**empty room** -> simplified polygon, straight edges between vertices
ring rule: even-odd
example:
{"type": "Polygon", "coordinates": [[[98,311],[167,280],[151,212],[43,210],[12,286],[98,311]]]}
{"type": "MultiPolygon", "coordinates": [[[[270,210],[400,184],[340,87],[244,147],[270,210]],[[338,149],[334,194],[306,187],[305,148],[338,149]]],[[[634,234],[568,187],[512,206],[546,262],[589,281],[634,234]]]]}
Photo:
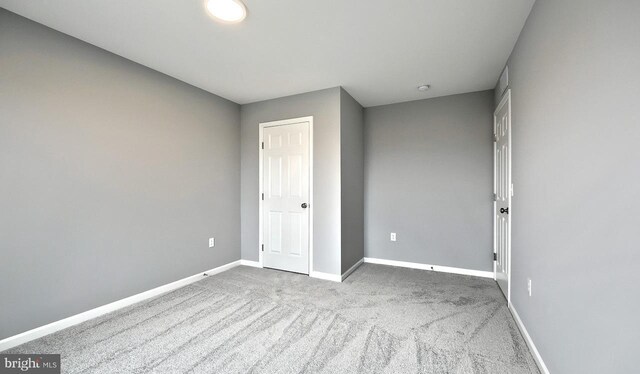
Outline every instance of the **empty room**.
{"type": "Polygon", "coordinates": [[[326,0],[144,0],[122,1],[68,0],[0,0],[0,373],[328,373],[628,374],[640,372],[640,3],[636,0],[326,0]]]}

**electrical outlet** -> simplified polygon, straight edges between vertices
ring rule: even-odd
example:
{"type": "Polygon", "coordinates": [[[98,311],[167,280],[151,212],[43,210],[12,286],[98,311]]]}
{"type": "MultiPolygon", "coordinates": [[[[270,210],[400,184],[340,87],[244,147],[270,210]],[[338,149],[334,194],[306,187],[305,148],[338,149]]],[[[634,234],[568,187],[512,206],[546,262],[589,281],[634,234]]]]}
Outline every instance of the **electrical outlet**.
{"type": "Polygon", "coordinates": [[[528,294],[530,298],[532,294],[532,282],[530,278],[527,279],[527,282],[528,294]]]}
{"type": "Polygon", "coordinates": [[[213,238],[209,238],[209,248],[211,248],[215,246],[215,239],[213,238]]]}
{"type": "Polygon", "coordinates": [[[390,241],[395,242],[396,240],[396,233],[390,233],[390,241]]]}

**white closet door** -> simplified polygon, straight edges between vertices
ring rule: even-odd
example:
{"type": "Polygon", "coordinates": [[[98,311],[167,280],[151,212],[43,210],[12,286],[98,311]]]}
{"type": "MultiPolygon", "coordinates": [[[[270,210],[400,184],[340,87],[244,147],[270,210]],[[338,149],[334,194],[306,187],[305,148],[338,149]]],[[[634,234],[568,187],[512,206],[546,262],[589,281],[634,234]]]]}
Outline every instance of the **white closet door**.
{"type": "Polygon", "coordinates": [[[309,273],[309,182],[310,178],[309,169],[309,122],[303,122],[264,128],[263,133],[264,146],[263,153],[263,186],[264,190],[263,203],[263,238],[264,242],[263,265],[265,267],[307,274],[309,273]]]}

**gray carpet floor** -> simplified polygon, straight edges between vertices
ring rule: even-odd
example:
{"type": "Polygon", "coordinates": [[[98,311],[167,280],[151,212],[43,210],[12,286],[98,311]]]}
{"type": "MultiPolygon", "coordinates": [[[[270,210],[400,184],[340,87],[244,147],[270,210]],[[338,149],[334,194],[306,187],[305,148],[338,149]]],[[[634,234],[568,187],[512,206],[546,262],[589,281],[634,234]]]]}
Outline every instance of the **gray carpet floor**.
{"type": "Polygon", "coordinates": [[[341,284],[273,270],[238,267],[149,300],[27,343],[4,353],[61,353],[63,373],[404,373],[535,373],[539,372],[495,282],[487,279],[368,264],[364,264],[341,284]]]}

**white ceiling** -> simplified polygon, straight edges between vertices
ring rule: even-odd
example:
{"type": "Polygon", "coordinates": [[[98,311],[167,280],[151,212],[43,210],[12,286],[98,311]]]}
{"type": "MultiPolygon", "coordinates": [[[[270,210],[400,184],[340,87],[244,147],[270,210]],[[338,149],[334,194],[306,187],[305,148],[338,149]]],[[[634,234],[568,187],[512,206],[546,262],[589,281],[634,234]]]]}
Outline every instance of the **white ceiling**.
{"type": "Polygon", "coordinates": [[[241,104],[341,85],[365,107],[493,88],[535,0],[245,0],[249,15],[242,24],[225,25],[213,21],[205,12],[203,0],[0,0],[0,6],[38,22],[186,82],[241,104]],[[433,85],[425,94],[415,88],[424,83],[433,85]]]}

